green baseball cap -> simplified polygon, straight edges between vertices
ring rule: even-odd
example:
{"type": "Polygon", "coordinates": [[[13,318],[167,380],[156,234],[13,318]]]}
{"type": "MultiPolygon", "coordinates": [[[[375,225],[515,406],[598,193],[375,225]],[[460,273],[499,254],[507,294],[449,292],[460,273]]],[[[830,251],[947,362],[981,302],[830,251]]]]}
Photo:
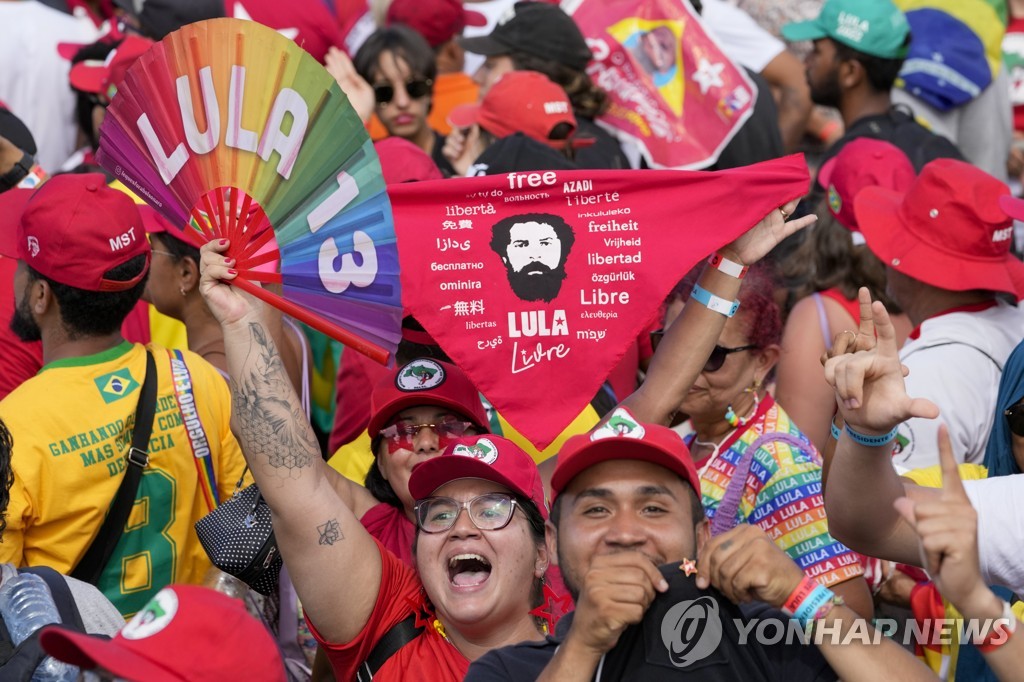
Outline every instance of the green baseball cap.
{"type": "Polygon", "coordinates": [[[829,38],[866,54],[885,59],[905,58],[909,25],[904,14],[889,0],[827,0],[817,18],[811,20],[786,24],[782,28],[782,35],[791,42],[829,38]]]}

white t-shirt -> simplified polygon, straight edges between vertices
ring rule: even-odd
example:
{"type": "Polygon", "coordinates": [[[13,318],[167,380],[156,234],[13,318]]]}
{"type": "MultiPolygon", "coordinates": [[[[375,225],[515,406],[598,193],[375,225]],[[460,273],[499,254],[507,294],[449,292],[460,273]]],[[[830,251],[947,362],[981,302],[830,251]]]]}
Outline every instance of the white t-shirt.
{"type": "Polygon", "coordinates": [[[721,0],[703,0],[703,9],[701,17],[706,27],[713,35],[726,55],[733,61],[755,72],[759,73],[785,49],[785,44],[759,25],[751,16],[741,9],[721,0]]]}
{"type": "Polygon", "coordinates": [[[982,461],[993,422],[997,392],[1003,366],[1008,356],[1024,337],[1024,310],[999,301],[997,306],[982,311],[949,313],[924,321],[919,338],[908,340],[900,352],[901,361],[911,370],[906,382],[907,394],[914,398],[927,398],[939,407],[941,416],[937,420],[911,419],[900,426],[893,458],[894,464],[911,470],[939,464],[937,440],[938,427],[944,422],[948,427],[954,451],[959,461],[978,464],[982,461]]]}
{"type": "Polygon", "coordinates": [[[77,127],[75,116],[75,97],[69,85],[70,64],[57,53],[57,46],[59,42],[89,43],[97,39],[97,30],[88,19],[79,19],[53,9],[33,0],[20,0],[12,2],[0,2],[0,71],[0,98],[26,125],[32,133],[38,148],[37,161],[48,172],[55,172],[76,149],[77,127]]]}
{"type": "Polygon", "coordinates": [[[988,584],[1005,586],[1018,594],[1024,593],[1024,557],[1021,552],[1024,547],[1024,510],[1019,505],[1019,500],[1024,499],[1024,474],[964,481],[964,487],[971,502],[978,514],[978,547],[982,577],[988,584]]]}

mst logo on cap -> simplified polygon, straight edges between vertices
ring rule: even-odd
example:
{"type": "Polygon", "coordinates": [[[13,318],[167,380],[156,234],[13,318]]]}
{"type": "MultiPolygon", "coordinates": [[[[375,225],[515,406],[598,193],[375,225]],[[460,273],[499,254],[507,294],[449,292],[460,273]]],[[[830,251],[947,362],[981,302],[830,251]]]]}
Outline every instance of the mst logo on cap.
{"type": "Polygon", "coordinates": [[[623,437],[638,439],[642,439],[646,432],[644,427],[624,408],[617,408],[607,422],[593,432],[590,437],[591,441],[595,441],[608,438],[623,437]]]}
{"type": "Polygon", "coordinates": [[[166,588],[156,594],[144,608],[121,630],[120,634],[124,639],[137,640],[150,637],[162,631],[170,624],[178,610],[178,597],[172,589],[166,588]]]}
{"type": "Polygon", "coordinates": [[[397,373],[395,380],[396,388],[405,391],[415,391],[432,389],[442,384],[446,377],[445,369],[437,362],[427,359],[418,359],[410,362],[397,373]]]}
{"type": "Polygon", "coordinates": [[[478,459],[489,465],[493,465],[498,460],[498,450],[496,445],[490,440],[486,438],[480,438],[474,445],[458,444],[452,450],[451,454],[455,455],[471,457],[478,459]]]}

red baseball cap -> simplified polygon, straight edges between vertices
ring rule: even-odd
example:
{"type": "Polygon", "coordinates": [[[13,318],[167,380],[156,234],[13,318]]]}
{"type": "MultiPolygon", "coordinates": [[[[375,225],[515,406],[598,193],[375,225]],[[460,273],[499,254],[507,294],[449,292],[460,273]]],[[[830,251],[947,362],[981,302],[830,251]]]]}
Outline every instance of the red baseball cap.
{"type": "Polygon", "coordinates": [[[139,211],[132,200],[125,193],[106,187],[102,174],[66,174],[52,177],[34,191],[21,213],[16,234],[16,245],[0,243],[0,255],[18,258],[49,279],[87,291],[123,291],[133,287],[144,278],[149,266],[150,248],[139,211]],[[146,255],[146,266],[132,280],[118,281],[104,279],[104,273],[140,255],[146,255]]]}
{"type": "Polygon", "coordinates": [[[1013,294],[1017,300],[1024,298],[1024,265],[1011,254],[1012,222],[1000,206],[1001,197],[1009,196],[1008,186],[971,164],[953,159],[937,159],[927,164],[906,193],[880,187],[865,187],[854,200],[857,221],[870,249],[886,265],[910,277],[935,287],[953,291],[980,289],[1013,294]]]}
{"type": "Polygon", "coordinates": [[[111,639],[79,632],[57,625],[45,626],[40,635],[40,644],[45,652],[57,659],[86,670],[101,667],[119,678],[150,682],[172,682],[243,679],[249,682],[284,682],[287,678],[277,645],[264,626],[248,614],[243,602],[207,588],[191,585],[172,585],[161,590],[111,639]]]}
{"type": "MultiPolygon", "coordinates": [[[[564,123],[570,126],[570,139],[578,127],[571,103],[564,90],[541,73],[530,71],[514,71],[507,73],[494,84],[480,103],[459,105],[449,112],[448,122],[455,128],[466,128],[474,124],[478,124],[496,137],[503,138],[521,131],[532,139],[556,147],[563,147],[567,141],[550,139],[550,134],[557,125],[564,123]]],[[[585,146],[594,142],[591,138],[571,140],[574,147],[585,146]]]]}
{"type": "Polygon", "coordinates": [[[107,100],[112,100],[118,88],[122,83],[129,67],[155,43],[151,40],[131,33],[110,52],[104,61],[86,60],[75,64],[71,69],[69,78],[72,87],[80,91],[98,94],[107,100]]]}
{"type": "Polygon", "coordinates": [[[386,16],[386,25],[397,23],[405,24],[423,36],[433,49],[461,34],[464,26],[486,26],[487,20],[482,14],[464,8],[461,0],[394,0],[388,8],[386,16]]]}
{"type": "Polygon", "coordinates": [[[581,434],[568,439],[560,450],[551,482],[553,497],[557,497],[577,475],[593,465],[612,460],[636,460],[649,462],[661,466],[678,475],[687,482],[700,498],[701,491],[700,479],[689,451],[682,439],[675,431],[661,425],[641,423],[626,409],[621,407],[614,410],[606,422],[589,434],[581,434]]]}
{"type": "Polygon", "coordinates": [[[18,259],[18,228],[21,216],[29,200],[34,193],[35,189],[19,188],[14,188],[0,194],[0,255],[14,259],[18,259]]]}
{"type": "Polygon", "coordinates": [[[916,178],[916,174],[910,160],[900,149],[888,142],[871,138],[862,137],[854,140],[844,146],[837,155],[827,161],[821,168],[818,175],[818,182],[825,189],[829,211],[843,226],[852,231],[859,231],[854,209],[854,199],[864,187],[877,186],[905,193],[916,178]]]}
{"type": "Polygon", "coordinates": [[[543,484],[536,464],[532,458],[513,442],[505,438],[488,434],[463,438],[453,441],[442,454],[419,464],[413,469],[409,482],[409,489],[414,499],[419,500],[430,496],[440,487],[452,481],[467,478],[481,479],[499,484],[522,496],[531,499],[546,520],[547,514],[543,484]]]}
{"type": "Polygon", "coordinates": [[[380,161],[383,177],[387,185],[409,182],[442,179],[444,178],[434,161],[421,148],[405,139],[394,136],[390,136],[374,143],[374,147],[380,161]]]}
{"type": "Polygon", "coordinates": [[[490,433],[489,423],[477,390],[465,373],[455,365],[430,358],[417,358],[398,368],[378,382],[369,398],[371,415],[367,428],[370,437],[374,438],[396,414],[407,408],[423,405],[436,405],[445,407],[466,417],[478,430],[490,433]]]}

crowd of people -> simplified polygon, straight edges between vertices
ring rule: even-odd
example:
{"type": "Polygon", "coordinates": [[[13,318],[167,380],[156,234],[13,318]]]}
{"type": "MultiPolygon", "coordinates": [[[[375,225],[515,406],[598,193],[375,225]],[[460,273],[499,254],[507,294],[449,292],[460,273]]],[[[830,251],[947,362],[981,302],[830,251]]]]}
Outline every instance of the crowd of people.
{"type": "MultiPolygon", "coordinates": [[[[539,171],[613,170],[638,180],[655,165],[648,151],[604,119],[621,104],[593,78],[594,44],[573,19],[578,3],[500,0],[0,0],[0,352],[0,679],[78,679],[175,680],[581,680],[604,679],[969,680],[1022,678],[1024,635],[1014,633],[1024,610],[1024,518],[1013,498],[1024,481],[1024,146],[1024,0],[907,3],[890,0],[679,1],[757,92],[750,115],[701,170],[716,172],[804,152],[812,185],[801,201],[780,196],[775,208],[691,269],[668,273],[677,284],[602,381],[600,389],[552,444],[539,448],[516,430],[421,322],[406,311],[394,365],[385,368],[244,292],[228,238],[201,244],[120,183],[97,161],[104,118],[130,70],[160,39],[193,22],[229,16],[264,23],[305,48],[331,75],[372,138],[387,185],[539,171]],[[272,543],[257,572],[231,574],[213,563],[194,526],[254,484],[272,522],[272,543]],[[17,635],[31,614],[18,590],[44,577],[54,613],[25,640],[17,635]]],[[[545,306],[559,295],[576,236],[564,221],[523,204],[523,216],[496,223],[490,245],[518,299],[545,306]]],[[[672,29],[643,25],[631,57],[649,78],[690,77],[672,29]]]]}

